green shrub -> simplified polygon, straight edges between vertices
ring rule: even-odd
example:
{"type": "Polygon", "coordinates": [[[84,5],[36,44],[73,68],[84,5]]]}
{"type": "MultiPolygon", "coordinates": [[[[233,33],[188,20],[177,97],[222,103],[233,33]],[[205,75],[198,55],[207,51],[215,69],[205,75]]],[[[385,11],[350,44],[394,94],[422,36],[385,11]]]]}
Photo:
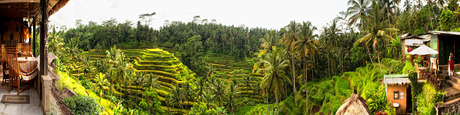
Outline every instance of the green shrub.
{"type": "MultiPolygon", "coordinates": [[[[422,84],[417,82],[417,73],[413,71],[409,73],[409,79],[411,82],[411,92],[412,100],[410,101],[415,102],[418,100],[416,98],[421,91],[422,87],[422,84]]],[[[412,104],[412,111],[416,111],[417,107],[416,109],[416,104],[412,104]]]]}
{"type": "MultiPolygon", "coordinates": [[[[280,102],[280,114],[285,115],[298,115],[302,114],[303,110],[304,107],[296,105],[295,101],[294,103],[294,98],[292,95],[290,96],[286,99],[280,102]]],[[[300,103],[302,102],[298,102],[296,103],[300,103]]],[[[304,104],[303,102],[302,104],[304,104]]]]}
{"type": "Polygon", "coordinates": [[[385,91],[385,87],[381,85],[379,86],[378,84],[372,83],[370,83],[375,85],[371,88],[366,88],[369,89],[365,91],[363,95],[365,95],[366,103],[368,104],[369,112],[371,113],[375,113],[376,111],[385,110],[391,109],[392,108],[387,108],[388,103],[387,100],[385,91]]]}
{"type": "Polygon", "coordinates": [[[153,88],[151,87],[145,91],[142,95],[142,97],[143,97],[141,102],[139,102],[139,105],[143,111],[144,109],[145,111],[150,113],[151,114],[155,114],[162,113],[166,112],[164,110],[160,108],[161,104],[161,103],[158,97],[159,97],[156,90],[153,88]]]}
{"type": "Polygon", "coordinates": [[[422,91],[416,98],[417,98],[417,111],[418,113],[427,115],[430,114],[435,114],[434,104],[440,101],[439,99],[440,99],[443,94],[442,92],[436,90],[434,86],[428,83],[423,86],[422,91]]]}
{"type": "Polygon", "coordinates": [[[383,64],[390,67],[389,69],[390,74],[396,73],[400,73],[404,65],[404,63],[399,62],[401,61],[391,59],[389,58],[386,58],[382,59],[383,64]]]}
{"type": "Polygon", "coordinates": [[[460,28],[454,28],[449,31],[457,32],[460,32],[460,28]]]}
{"type": "Polygon", "coordinates": [[[404,64],[405,62],[404,66],[401,71],[402,74],[406,74],[410,73],[410,72],[415,70],[415,69],[412,65],[410,61],[405,61],[404,64]]]}
{"type": "Polygon", "coordinates": [[[96,100],[96,99],[93,98],[88,96],[76,96],[72,97],[64,98],[64,100],[66,104],[76,115],[85,115],[89,114],[98,115],[104,110],[104,107],[98,104],[96,100]]]}
{"type": "Polygon", "coordinates": [[[227,113],[225,107],[208,108],[206,104],[202,102],[198,102],[200,103],[194,103],[192,109],[191,107],[191,111],[188,113],[191,115],[226,115],[227,113]]]}
{"type": "Polygon", "coordinates": [[[346,80],[340,77],[336,76],[332,77],[334,78],[335,82],[336,95],[349,95],[353,92],[352,91],[349,86],[350,86],[349,82],[346,80]]]}
{"type": "Polygon", "coordinates": [[[82,81],[81,79],[81,84],[87,89],[91,89],[93,85],[92,86],[92,82],[88,81],[90,80],[84,79],[82,81]]]}
{"type": "Polygon", "coordinates": [[[414,35],[421,35],[425,34],[425,30],[423,29],[418,29],[414,31],[414,35]]]}

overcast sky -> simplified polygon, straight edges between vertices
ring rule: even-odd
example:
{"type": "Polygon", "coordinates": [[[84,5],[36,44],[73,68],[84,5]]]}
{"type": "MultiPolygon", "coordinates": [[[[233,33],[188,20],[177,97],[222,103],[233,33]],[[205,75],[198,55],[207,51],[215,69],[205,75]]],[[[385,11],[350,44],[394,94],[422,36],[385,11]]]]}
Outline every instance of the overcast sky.
{"type": "Polygon", "coordinates": [[[221,23],[225,25],[233,25],[237,26],[244,25],[248,27],[260,27],[272,29],[279,29],[288,24],[291,20],[302,21],[311,21],[313,25],[320,29],[328,23],[334,18],[339,15],[339,12],[347,10],[347,0],[261,0],[70,0],[67,5],[51,16],[49,20],[51,25],[55,25],[59,27],[63,25],[69,28],[74,28],[76,19],[81,19],[85,25],[90,21],[94,21],[100,24],[104,21],[113,17],[119,22],[125,22],[125,20],[129,20],[133,22],[138,22],[140,14],[155,12],[157,14],[151,18],[155,19],[151,22],[151,26],[157,29],[164,24],[164,20],[188,22],[192,21],[194,16],[198,15],[203,19],[211,20],[216,19],[217,23],[221,23]]]}

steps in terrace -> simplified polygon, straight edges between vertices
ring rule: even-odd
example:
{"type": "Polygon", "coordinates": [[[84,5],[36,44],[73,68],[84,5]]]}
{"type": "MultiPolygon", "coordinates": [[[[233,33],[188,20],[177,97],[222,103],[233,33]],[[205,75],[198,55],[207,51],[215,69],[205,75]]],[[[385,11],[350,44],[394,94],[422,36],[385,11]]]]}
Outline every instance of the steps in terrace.
{"type": "Polygon", "coordinates": [[[440,89],[446,92],[444,99],[444,103],[443,103],[436,107],[440,110],[441,114],[460,114],[460,75],[456,74],[453,75],[455,76],[451,76],[450,75],[449,80],[445,81],[448,83],[446,84],[442,84],[440,89]]]}
{"type": "Polygon", "coordinates": [[[185,113],[189,113],[190,110],[185,109],[181,109],[173,108],[165,106],[160,106],[161,109],[171,112],[173,114],[175,113],[173,112],[178,112],[179,114],[183,113],[181,114],[185,113]]]}
{"type": "MultiPolygon", "coordinates": [[[[251,73],[252,71],[252,67],[250,66],[242,66],[242,64],[235,64],[237,63],[241,63],[246,60],[235,60],[231,57],[229,57],[229,58],[216,55],[212,55],[213,59],[208,63],[206,64],[210,64],[213,65],[216,71],[215,77],[218,79],[226,82],[229,83],[234,79],[238,81],[243,81],[245,77],[234,77],[236,76],[231,74],[232,70],[243,69],[245,73],[241,75],[252,77],[251,78],[251,84],[254,88],[249,89],[244,83],[239,83],[238,86],[238,92],[239,94],[244,96],[245,97],[247,96],[249,100],[253,101],[257,103],[263,103],[264,101],[263,97],[259,94],[255,93],[255,89],[254,87],[257,87],[257,82],[261,82],[259,81],[262,80],[263,75],[261,74],[257,74],[251,73]]],[[[250,63],[248,62],[243,62],[246,63],[250,63]]]]}
{"type": "Polygon", "coordinates": [[[451,76],[449,80],[447,80],[447,83],[454,88],[458,90],[460,90],[460,76],[458,75],[454,75],[456,76],[451,76]]]}

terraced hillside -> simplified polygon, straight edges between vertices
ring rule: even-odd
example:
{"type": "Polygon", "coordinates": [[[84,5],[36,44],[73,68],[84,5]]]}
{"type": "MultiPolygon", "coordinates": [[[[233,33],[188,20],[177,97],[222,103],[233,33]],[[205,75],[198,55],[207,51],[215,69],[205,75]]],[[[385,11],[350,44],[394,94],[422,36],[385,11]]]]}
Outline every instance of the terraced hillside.
{"type": "MultiPolygon", "coordinates": [[[[126,50],[121,50],[132,65],[131,67],[137,72],[147,73],[152,75],[158,77],[158,85],[157,90],[161,104],[161,108],[168,112],[184,114],[182,113],[188,113],[194,102],[186,101],[181,103],[181,105],[186,105],[187,107],[180,109],[180,107],[169,106],[168,96],[177,85],[183,84],[187,81],[195,79],[195,73],[190,70],[186,66],[181,63],[179,59],[175,57],[170,53],[161,49],[124,49],[126,50]]],[[[247,97],[249,101],[253,101],[255,103],[264,103],[265,99],[261,96],[260,83],[263,78],[263,75],[259,73],[252,73],[253,62],[249,58],[239,59],[229,56],[214,54],[211,53],[201,58],[213,66],[215,70],[214,76],[218,79],[229,83],[234,79],[238,81],[238,92],[243,97],[247,97]]],[[[141,96],[148,86],[139,86],[135,82],[130,86],[112,86],[112,91],[115,95],[120,96],[138,101],[142,100],[141,96]]],[[[91,62],[103,59],[107,57],[105,50],[91,50],[85,53],[89,54],[89,58],[91,62]]],[[[76,77],[84,75],[84,64],[79,61],[74,61],[74,68],[71,75],[76,77]]],[[[93,82],[94,77],[85,77],[83,78],[93,82]]]]}
{"type": "Polygon", "coordinates": [[[216,54],[209,54],[206,56],[202,57],[208,64],[212,64],[213,68],[215,68],[215,76],[219,79],[229,83],[234,79],[240,81],[238,85],[238,87],[239,95],[250,98],[248,99],[257,103],[264,103],[265,99],[261,96],[261,92],[259,87],[260,83],[263,78],[263,75],[259,73],[252,73],[252,70],[254,62],[250,61],[252,60],[248,58],[242,59],[235,59],[234,57],[216,54]],[[245,83],[249,81],[249,84],[245,83]],[[239,72],[242,71],[242,73],[239,72]]]}
{"type": "MultiPolygon", "coordinates": [[[[156,89],[158,93],[161,104],[161,108],[170,113],[178,113],[183,114],[189,112],[190,108],[193,104],[193,102],[187,101],[181,102],[181,105],[186,105],[186,107],[181,109],[178,107],[170,107],[167,102],[167,98],[174,88],[179,84],[184,84],[186,81],[195,79],[195,73],[193,72],[180,62],[178,59],[168,52],[161,49],[129,49],[125,50],[121,50],[125,55],[132,65],[131,67],[134,71],[149,74],[158,78],[157,82],[159,86],[156,89]]],[[[112,92],[117,95],[134,100],[137,102],[143,99],[140,97],[149,86],[140,86],[133,81],[132,86],[112,86],[112,92]]],[[[106,57],[106,52],[99,50],[90,50],[89,52],[90,60],[93,62],[97,60],[100,60],[106,57]]],[[[77,70],[71,73],[75,76],[82,75],[82,69],[76,69],[77,70]]],[[[76,65],[82,65],[81,62],[77,62],[76,65]]],[[[82,66],[76,66],[76,68],[85,68],[82,66]]],[[[85,79],[91,80],[94,78],[86,78],[85,79]]]]}

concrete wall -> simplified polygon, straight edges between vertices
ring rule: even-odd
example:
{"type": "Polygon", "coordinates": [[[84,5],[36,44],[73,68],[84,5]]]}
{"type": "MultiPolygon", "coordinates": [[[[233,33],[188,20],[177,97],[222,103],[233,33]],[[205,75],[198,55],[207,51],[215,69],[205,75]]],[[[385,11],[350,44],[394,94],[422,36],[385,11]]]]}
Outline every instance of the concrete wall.
{"type": "Polygon", "coordinates": [[[390,106],[393,107],[393,103],[399,103],[399,107],[397,108],[396,109],[396,113],[399,114],[404,114],[408,111],[406,111],[407,107],[407,93],[409,93],[411,92],[407,92],[408,85],[387,85],[387,101],[390,102],[390,106]],[[398,91],[399,93],[399,99],[394,99],[394,91],[398,91]]]}

